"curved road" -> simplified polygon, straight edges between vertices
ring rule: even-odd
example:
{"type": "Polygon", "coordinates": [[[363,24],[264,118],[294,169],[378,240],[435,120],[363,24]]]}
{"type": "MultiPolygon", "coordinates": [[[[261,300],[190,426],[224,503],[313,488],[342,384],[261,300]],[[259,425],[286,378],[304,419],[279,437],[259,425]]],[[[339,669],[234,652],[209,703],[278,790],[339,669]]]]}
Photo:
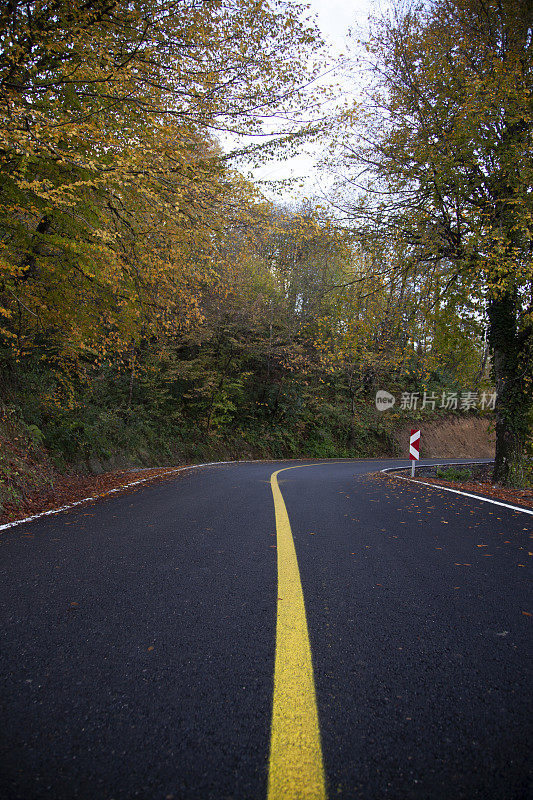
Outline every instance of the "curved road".
{"type": "Polygon", "coordinates": [[[8,530],[0,535],[2,624],[1,629],[0,797],[4,800],[226,800],[273,800],[277,797],[379,800],[530,799],[531,633],[533,605],[526,580],[531,574],[532,516],[465,497],[369,474],[392,462],[323,462],[289,471],[297,462],[237,464],[205,468],[8,530]]]}

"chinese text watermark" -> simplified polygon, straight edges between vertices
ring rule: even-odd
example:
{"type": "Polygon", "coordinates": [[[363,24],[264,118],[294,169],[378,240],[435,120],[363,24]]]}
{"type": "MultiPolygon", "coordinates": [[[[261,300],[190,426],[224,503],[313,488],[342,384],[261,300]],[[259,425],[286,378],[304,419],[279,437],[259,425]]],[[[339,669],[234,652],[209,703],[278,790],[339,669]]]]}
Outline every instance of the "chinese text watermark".
{"type": "MultiPolygon", "coordinates": [[[[402,392],[398,404],[398,409],[402,411],[425,410],[435,411],[437,408],[452,411],[464,411],[477,410],[486,411],[495,409],[496,399],[496,392],[452,391],[445,390],[439,393],[433,392],[402,392]]],[[[387,391],[380,390],[376,392],[375,402],[376,408],[380,411],[385,411],[393,407],[396,403],[396,397],[387,391]]]]}

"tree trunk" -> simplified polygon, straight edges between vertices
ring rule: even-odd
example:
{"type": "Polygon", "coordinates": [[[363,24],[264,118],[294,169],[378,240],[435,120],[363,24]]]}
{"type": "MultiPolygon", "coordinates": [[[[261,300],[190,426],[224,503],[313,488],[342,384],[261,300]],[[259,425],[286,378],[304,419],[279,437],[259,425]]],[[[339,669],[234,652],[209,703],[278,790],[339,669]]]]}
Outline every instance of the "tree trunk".
{"type": "Polygon", "coordinates": [[[528,344],[518,330],[517,324],[519,307],[517,293],[510,291],[490,301],[488,311],[490,323],[489,340],[493,355],[493,368],[497,394],[496,409],[496,448],[493,478],[499,483],[510,486],[522,486],[525,482],[526,443],[528,436],[529,417],[533,403],[533,399],[528,384],[528,374],[531,368],[528,364],[528,344]]]}
{"type": "Polygon", "coordinates": [[[35,274],[37,266],[37,257],[40,253],[41,241],[40,237],[47,233],[51,226],[51,218],[45,214],[40,221],[36,229],[36,234],[34,237],[29,251],[23,259],[20,265],[21,273],[14,283],[18,284],[23,283],[35,274]]]}

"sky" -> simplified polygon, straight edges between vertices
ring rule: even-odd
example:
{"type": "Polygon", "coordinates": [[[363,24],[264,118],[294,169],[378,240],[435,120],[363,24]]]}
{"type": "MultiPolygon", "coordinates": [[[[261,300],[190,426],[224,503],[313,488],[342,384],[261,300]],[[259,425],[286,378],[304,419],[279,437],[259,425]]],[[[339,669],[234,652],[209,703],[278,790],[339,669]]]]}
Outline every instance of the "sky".
{"type": "Polygon", "coordinates": [[[344,44],[348,29],[356,24],[365,26],[369,13],[374,3],[370,0],[356,0],[352,3],[347,0],[307,0],[311,14],[316,14],[318,25],[324,37],[335,46],[341,48],[344,44]]]}
{"type": "MultiPolygon", "coordinates": [[[[348,47],[348,34],[350,27],[364,31],[367,25],[369,13],[376,13],[383,3],[378,0],[307,0],[310,15],[316,15],[316,21],[325,41],[335,55],[342,55],[348,47]]],[[[298,178],[292,189],[284,189],[281,198],[266,186],[262,187],[266,195],[274,199],[293,202],[303,197],[319,194],[323,179],[316,168],[316,163],[320,160],[322,153],[318,146],[298,156],[280,161],[272,161],[259,168],[251,169],[249,174],[255,181],[272,180],[281,180],[287,178],[298,178]]],[[[347,87],[346,92],[354,91],[354,87],[347,87]]]]}

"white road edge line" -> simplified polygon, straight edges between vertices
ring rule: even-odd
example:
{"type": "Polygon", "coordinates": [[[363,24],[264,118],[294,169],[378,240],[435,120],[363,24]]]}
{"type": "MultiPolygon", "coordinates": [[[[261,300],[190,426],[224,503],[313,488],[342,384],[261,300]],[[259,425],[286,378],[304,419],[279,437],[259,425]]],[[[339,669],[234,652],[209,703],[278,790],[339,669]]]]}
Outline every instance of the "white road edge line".
{"type": "Polygon", "coordinates": [[[209,466],[229,464],[248,463],[259,463],[256,459],[249,461],[231,461],[211,462],[172,468],[165,472],[132,482],[110,490],[100,494],[87,497],[56,509],[49,510],[41,513],[0,525],[0,531],[22,524],[27,523],[46,516],[57,514],[88,502],[97,500],[131,487],[147,482],[156,478],[176,473],[187,470],[191,470],[209,466]]]}
{"type": "MultiPolygon", "coordinates": [[[[393,477],[430,487],[431,488],[446,491],[503,507],[531,515],[533,515],[533,511],[522,507],[516,506],[499,501],[494,500],[490,498],[464,492],[436,484],[430,484],[423,481],[411,479],[401,475],[395,475],[393,477]]],[[[393,467],[380,470],[381,473],[387,473],[399,469],[408,469],[408,467],[393,467]]],[[[468,464],[432,464],[428,466],[468,466],[468,464]]],[[[491,463],[489,462],[468,462],[471,463],[491,463]]]]}
{"type": "MultiPolygon", "coordinates": [[[[173,468],[161,473],[117,487],[100,494],[87,497],[64,506],[24,518],[0,525],[0,531],[4,530],[39,519],[43,517],[60,513],[88,502],[95,501],[134,486],[142,484],[156,478],[188,470],[192,470],[210,466],[245,463],[258,463],[262,460],[241,460],[239,461],[232,461],[210,462],[173,468]]],[[[418,480],[412,482],[446,491],[487,502],[532,515],[533,511],[501,502],[434,484],[429,484],[418,480]]],[[[400,469],[408,469],[401,467],[391,467],[380,470],[381,474],[400,469]]],[[[410,481],[411,479],[398,475],[394,475],[400,479],[410,481]]],[[[450,464],[434,464],[430,466],[450,466],[450,464]]],[[[470,462],[474,463],[488,463],[486,462],[470,462]]],[[[367,459],[378,461],[380,459],[367,459]]]]}
{"type": "MultiPolygon", "coordinates": [[[[210,462],[193,465],[189,465],[173,468],[161,473],[117,487],[100,494],[87,497],[73,503],[54,509],[24,518],[0,525],[0,531],[50,515],[56,514],[75,507],[84,503],[97,500],[131,487],[147,482],[156,478],[176,473],[187,470],[191,470],[209,466],[248,463],[261,463],[267,461],[273,463],[278,463],[278,460],[272,459],[252,459],[250,460],[243,460],[214,462],[210,462]]],[[[142,468],[138,471],[150,470],[155,468],[148,467],[142,468]]],[[[365,461],[365,460],[378,461],[381,459],[354,459],[365,461]]],[[[287,459],[282,459],[279,461],[284,461],[287,459]]]]}

